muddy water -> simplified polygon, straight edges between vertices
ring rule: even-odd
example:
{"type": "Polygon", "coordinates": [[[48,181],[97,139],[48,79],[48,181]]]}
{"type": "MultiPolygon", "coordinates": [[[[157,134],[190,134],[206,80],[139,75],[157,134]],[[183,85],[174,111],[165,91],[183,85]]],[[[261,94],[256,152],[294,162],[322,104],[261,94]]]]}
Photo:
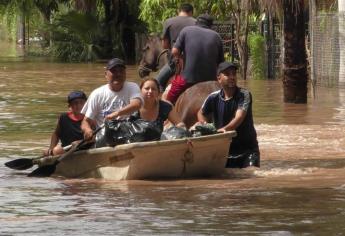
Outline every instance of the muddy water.
{"type": "MultiPolygon", "coordinates": [[[[0,64],[0,235],[149,235],[225,235],[229,234],[244,235],[252,234],[269,235],[315,235],[331,235],[345,233],[344,219],[345,209],[345,131],[345,89],[318,87],[316,100],[309,96],[309,102],[305,105],[282,104],[282,81],[239,81],[240,85],[251,90],[254,98],[254,116],[262,157],[262,168],[230,171],[229,177],[222,179],[214,179],[154,181],[111,181],[90,179],[82,180],[69,180],[50,178],[39,179],[26,177],[27,171],[14,171],[4,167],[3,163],[11,159],[23,157],[34,157],[40,155],[42,149],[48,146],[50,134],[55,125],[57,114],[66,109],[66,96],[70,90],[81,89],[88,93],[105,82],[103,64],[64,64],[60,63],[19,61],[15,59],[2,58],[0,64]]],[[[128,80],[139,82],[135,66],[128,66],[128,80]]]]}

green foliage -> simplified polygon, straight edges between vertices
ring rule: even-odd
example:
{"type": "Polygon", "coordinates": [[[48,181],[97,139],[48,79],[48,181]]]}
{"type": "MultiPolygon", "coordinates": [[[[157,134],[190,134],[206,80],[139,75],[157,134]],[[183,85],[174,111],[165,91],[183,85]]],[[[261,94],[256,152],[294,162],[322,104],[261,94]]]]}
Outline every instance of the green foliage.
{"type": "Polygon", "coordinates": [[[93,60],[97,58],[97,49],[99,49],[99,45],[96,44],[96,40],[99,35],[101,35],[101,31],[99,25],[98,19],[94,16],[90,14],[85,14],[74,11],[67,12],[69,13],[56,16],[53,23],[49,28],[52,33],[52,39],[54,42],[51,51],[52,55],[63,61],[88,61],[93,60]]]}
{"type": "Polygon", "coordinates": [[[248,41],[250,53],[250,57],[252,64],[251,70],[252,76],[255,79],[265,79],[265,67],[266,63],[265,56],[265,40],[263,36],[259,34],[251,33],[249,36],[248,41]]]}
{"type": "Polygon", "coordinates": [[[40,11],[35,4],[42,2],[49,2],[48,0],[42,1],[44,0],[28,0],[24,1],[20,0],[4,0],[0,2],[0,20],[2,24],[7,26],[8,40],[13,41],[17,41],[17,29],[19,21],[25,19],[25,24],[27,28],[27,33],[26,31],[28,37],[35,37],[43,26],[42,17],[40,11]]]}
{"type": "Polygon", "coordinates": [[[175,16],[177,13],[178,4],[172,4],[172,2],[176,2],[178,1],[164,0],[142,0],[139,7],[140,9],[140,13],[139,18],[143,20],[146,23],[149,30],[151,32],[157,33],[162,31],[162,22],[166,19],[170,17],[175,16]]]}
{"type": "Polygon", "coordinates": [[[140,13],[139,18],[143,20],[147,25],[149,32],[153,33],[157,33],[162,32],[162,24],[167,18],[171,17],[176,16],[179,10],[180,4],[188,2],[192,4],[194,8],[194,16],[198,16],[198,15],[203,13],[207,13],[213,16],[218,20],[222,20],[229,17],[229,13],[228,11],[231,6],[224,1],[212,0],[197,0],[193,1],[177,0],[142,0],[140,4],[140,13]]]}

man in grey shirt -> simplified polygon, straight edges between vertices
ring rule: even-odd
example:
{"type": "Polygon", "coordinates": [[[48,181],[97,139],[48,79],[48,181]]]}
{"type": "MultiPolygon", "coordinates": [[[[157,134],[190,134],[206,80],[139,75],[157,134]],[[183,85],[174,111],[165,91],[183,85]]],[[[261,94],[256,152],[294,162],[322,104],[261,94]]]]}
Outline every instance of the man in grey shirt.
{"type": "MultiPolygon", "coordinates": [[[[173,17],[166,20],[163,25],[163,39],[162,43],[164,49],[168,49],[170,51],[176,40],[180,32],[184,27],[188,26],[195,25],[196,19],[192,17],[193,13],[193,7],[190,3],[185,3],[180,6],[180,8],[178,16],[173,17]]],[[[170,77],[174,75],[176,66],[169,53],[169,61],[160,71],[156,78],[163,90],[165,88],[168,81],[170,77]]]]}
{"type": "Polygon", "coordinates": [[[184,67],[180,78],[172,82],[171,88],[166,98],[173,103],[175,103],[179,95],[189,87],[197,83],[205,81],[216,80],[217,76],[217,70],[218,64],[224,61],[224,57],[222,41],[220,35],[216,32],[210,29],[213,23],[213,18],[206,14],[202,14],[197,19],[196,26],[187,26],[181,31],[177,40],[172,50],[172,53],[175,58],[182,56],[184,60],[184,67]]]}

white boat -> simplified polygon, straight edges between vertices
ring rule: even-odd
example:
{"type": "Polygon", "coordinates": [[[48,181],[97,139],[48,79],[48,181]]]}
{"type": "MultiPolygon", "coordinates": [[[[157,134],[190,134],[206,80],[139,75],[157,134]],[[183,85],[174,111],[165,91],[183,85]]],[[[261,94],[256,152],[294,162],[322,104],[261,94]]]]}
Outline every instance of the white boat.
{"type": "Polygon", "coordinates": [[[219,176],[224,173],[230,142],[237,132],[231,131],[225,133],[171,140],[135,143],[120,145],[113,147],[107,147],[78,151],[61,161],[57,166],[53,176],[61,176],[67,178],[101,178],[115,180],[163,179],[166,178],[191,178],[219,176]]]}

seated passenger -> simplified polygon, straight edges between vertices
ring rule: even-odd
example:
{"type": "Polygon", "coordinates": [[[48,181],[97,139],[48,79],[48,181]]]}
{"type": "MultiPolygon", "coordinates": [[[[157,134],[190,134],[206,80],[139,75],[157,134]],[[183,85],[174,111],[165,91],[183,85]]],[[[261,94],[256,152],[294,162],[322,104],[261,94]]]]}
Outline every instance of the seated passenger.
{"type": "Polygon", "coordinates": [[[45,152],[44,150],[44,155],[59,155],[64,153],[63,147],[71,144],[72,142],[83,139],[83,134],[80,127],[84,116],[81,111],[87,99],[85,93],[81,91],[73,91],[68,95],[67,99],[69,111],[67,112],[61,113],[58,120],[55,130],[52,134],[49,148],[45,152]],[[58,142],[61,141],[61,144],[58,142]]]}
{"type": "Polygon", "coordinates": [[[160,94],[160,87],[158,81],[152,78],[149,78],[142,81],[140,85],[141,92],[144,100],[144,104],[139,111],[135,112],[132,116],[138,118],[149,121],[156,121],[159,125],[163,126],[165,121],[168,120],[174,125],[178,127],[185,127],[185,125],[182,121],[178,114],[173,110],[173,106],[170,102],[163,101],[159,98],[160,94]]]}
{"type": "Polygon", "coordinates": [[[216,91],[212,93],[207,97],[198,113],[198,120],[200,123],[213,122],[218,131],[221,132],[236,130],[237,136],[233,138],[230,146],[228,162],[227,162],[226,167],[231,168],[242,168],[250,166],[260,167],[260,155],[256,131],[253,124],[252,107],[252,94],[247,90],[237,86],[237,80],[236,76],[237,72],[237,67],[235,64],[227,62],[223,62],[219,64],[217,75],[218,82],[221,86],[221,90],[216,91]]]}

